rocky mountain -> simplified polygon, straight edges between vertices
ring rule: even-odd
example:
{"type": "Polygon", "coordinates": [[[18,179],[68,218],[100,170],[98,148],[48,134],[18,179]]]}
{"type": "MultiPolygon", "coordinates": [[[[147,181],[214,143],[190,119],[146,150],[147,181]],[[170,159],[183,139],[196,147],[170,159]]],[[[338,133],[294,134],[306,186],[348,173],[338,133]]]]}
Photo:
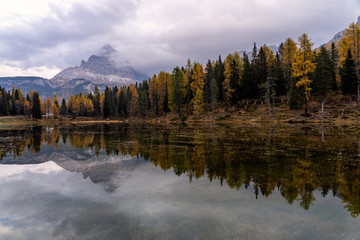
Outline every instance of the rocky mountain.
{"type": "Polygon", "coordinates": [[[105,91],[106,85],[102,84],[95,84],[85,79],[74,79],[58,87],[52,87],[50,80],[38,77],[33,77],[0,77],[0,86],[10,92],[13,86],[20,88],[24,94],[27,94],[30,90],[39,92],[42,99],[46,99],[48,97],[52,98],[55,92],[60,99],[64,98],[69,99],[72,93],[74,95],[78,93],[92,92],[97,85],[100,91],[105,91]]]}
{"type": "MultiPolygon", "coordinates": [[[[334,37],[325,45],[331,45],[331,43],[335,43],[339,41],[344,35],[344,34],[346,31],[345,29],[341,31],[334,35],[334,37]]],[[[359,25],[360,25],[360,16],[359,16],[356,24],[359,25]]]]}
{"type": "Polygon", "coordinates": [[[86,61],[82,60],[80,66],[70,67],[64,70],[57,74],[54,78],[50,79],[50,82],[53,87],[58,87],[74,79],[85,79],[89,81],[94,84],[101,84],[109,86],[134,84],[138,81],[144,80],[148,78],[147,76],[137,72],[125,61],[123,59],[118,52],[109,45],[105,45],[97,55],[93,55],[86,61]]]}
{"type": "Polygon", "coordinates": [[[149,78],[148,77],[136,71],[125,61],[123,59],[117,51],[110,46],[106,44],[97,55],[93,55],[86,61],[82,60],[80,66],[70,67],[62,71],[51,79],[47,79],[39,77],[0,77],[0,86],[7,90],[11,90],[13,86],[18,87],[26,94],[31,90],[39,92],[42,98],[52,97],[56,92],[60,100],[62,98],[68,99],[71,94],[76,94],[82,92],[92,92],[97,84],[100,91],[104,91],[106,86],[119,86],[132,84],[149,78]]]}

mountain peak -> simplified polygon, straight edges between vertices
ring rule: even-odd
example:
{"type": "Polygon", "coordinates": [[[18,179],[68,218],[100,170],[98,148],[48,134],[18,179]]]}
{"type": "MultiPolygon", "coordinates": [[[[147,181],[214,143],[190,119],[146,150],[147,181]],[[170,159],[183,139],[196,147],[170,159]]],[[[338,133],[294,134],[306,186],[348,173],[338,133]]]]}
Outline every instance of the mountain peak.
{"type": "Polygon", "coordinates": [[[57,87],[69,82],[74,79],[85,79],[89,81],[93,84],[101,84],[110,86],[119,85],[117,86],[125,85],[134,84],[138,81],[141,81],[148,78],[146,76],[136,72],[121,55],[120,53],[116,51],[113,47],[109,45],[103,46],[98,54],[90,56],[87,61],[82,60],[80,66],[70,67],[64,70],[59,73],[53,78],[51,80],[52,85],[57,87]]]}
{"type": "Polygon", "coordinates": [[[98,55],[99,56],[108,56],[115,52],[118,52],[110,45],[104,45],[101,49],[98,55]]]}

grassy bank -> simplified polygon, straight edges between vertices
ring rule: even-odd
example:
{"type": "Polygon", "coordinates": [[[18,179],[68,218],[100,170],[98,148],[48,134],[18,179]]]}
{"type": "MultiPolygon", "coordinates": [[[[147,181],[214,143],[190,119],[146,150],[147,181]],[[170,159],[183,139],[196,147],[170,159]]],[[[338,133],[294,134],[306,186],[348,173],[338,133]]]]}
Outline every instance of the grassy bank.
{"type": "Polygon", "coordinates": [[[127,123],[147,123],[165,125],[171,125],[179,124],[183,122],[187,124],[198,124],[211,125],[215,124],[234,125],[246,124],[267,123],[275,124],[290,123],[306,123],[315,124],[320,123],[324,124],[345,125],[357,125],[360,121],[360,104],[356,101],[352,101],[341,99],[333,99],[325,104],[325,113],[321,114],[321,104],[317,102],[311,102],[309,105],[309,116],[303,116],[304,110],[289,110],[287,103],[278,103],[276,107],[274,116],[270,116],[266,104],[253,104],[243,105],[236,107],[219,107],[212,113],[208,111],[198,116],[189,114],[184,116],[181,121],[176,113],[170,113],[164,116],[140,118],[141,117],[123,118],[112,118],[108,119],[98,118],[82,117],[74,119],[69,117],[51,118],[45,118],[35,121],[26,116],[10,116],[0,117],[0,128],[27,127],[37,125],[58,125],[81,124],[127,123]]]}

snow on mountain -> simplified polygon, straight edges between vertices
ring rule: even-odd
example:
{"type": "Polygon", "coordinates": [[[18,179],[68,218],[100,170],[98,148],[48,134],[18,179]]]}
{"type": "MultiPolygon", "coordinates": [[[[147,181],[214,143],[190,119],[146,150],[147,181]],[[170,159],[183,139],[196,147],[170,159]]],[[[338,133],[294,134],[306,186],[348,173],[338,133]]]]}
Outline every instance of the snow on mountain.
{"type": "Polygon", "coordinates": [[[118,86],[125,85],[134,84],[138,81],[146,80],[148,77],[135,71],[131,66],[129,66],[128,62],[123,59],[118,52],[109,45],[105,45],[100,51],[97,55],[93,55],[86,61],[82,60],[80,66],[70,67],[58,73],[55,77],[50,80],[52,87],[58,87],[74,79],[84,79],[88,80],[94,84],[101,84],[111,86],[117,85],[118,86]]]}
{"type": "MultiPolygon", "coordinates": [[[[334,43],[338,42],[344,35],[346,31],[347,30],[343,30],[341,31],[334,35],[334,37],[326,44],[334,43]]],[[[359,15],[358,20],[356,24],[359,25],[360,25],[360,17],[359,15]]]]}

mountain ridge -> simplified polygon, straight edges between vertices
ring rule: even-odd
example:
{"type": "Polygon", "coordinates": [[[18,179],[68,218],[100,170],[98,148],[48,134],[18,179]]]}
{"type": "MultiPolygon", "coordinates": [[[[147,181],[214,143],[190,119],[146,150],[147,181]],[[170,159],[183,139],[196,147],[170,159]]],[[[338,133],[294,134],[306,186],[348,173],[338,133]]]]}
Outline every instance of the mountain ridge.
{"type": "Polygon", "coordinates": [[[146,75],[136,72],[120,55],[116,50],[109,45],[104,45],[100,51],[97,55],[91,55],[87,61],[82,60],[79,66],[71,67],[65,69],[60,72],[50,80],[50,84],[54,87],[59,87],[65,83],[77,78],[87,79],[88,80],[95,84],[103,84],[108,86],[123,85],[129,85],[144,80],[148,78],[146,75]]]}

